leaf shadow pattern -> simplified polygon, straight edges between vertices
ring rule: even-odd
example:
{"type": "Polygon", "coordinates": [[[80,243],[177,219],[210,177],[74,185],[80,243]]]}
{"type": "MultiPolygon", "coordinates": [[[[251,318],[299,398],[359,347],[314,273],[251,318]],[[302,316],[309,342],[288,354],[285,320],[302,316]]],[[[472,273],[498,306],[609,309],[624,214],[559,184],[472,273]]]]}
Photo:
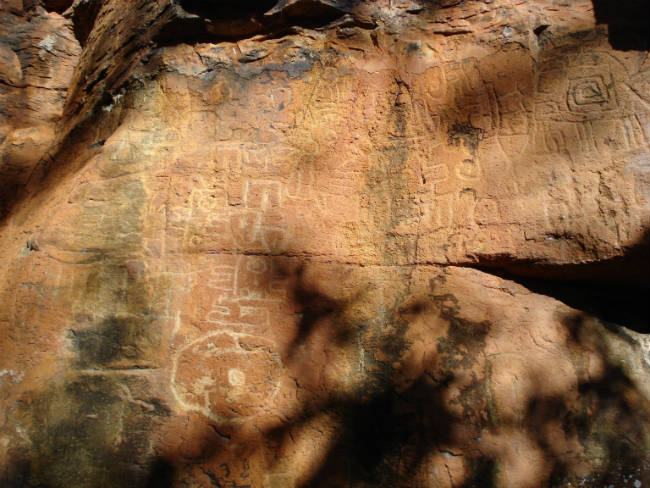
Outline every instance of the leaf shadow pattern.
{"type": "MultiPolygon", "coordinates": [[[[623,368],[609,359],[613,352],[592,332],[589,320],[581,315],[565,324],[571,334],[567,344],[577,349],[587,344],[601,360],[603,372],[594,378],[585,373],[577,387],[581,397],[589,399],[589,407],[575,407],[573,398],[562,395],[532,395],[519,419],[512,419],[491,414],[489,385],[483,377],[469,375],[469,381],[460,385],[460,395],[449,400],[450,394],[459,390],[460,373],[475,366],[492,325],[488,320],[474,321],[463,317],[461,310],[472,297],[457,298],[452,294],[434,290],[413,301],[403,293],[373,319],[357,323],[344,317],[357,298],[343,300],[320,290],[318,281],[310,281],[306,276],[307,263],[301,263],[294,274],[290,299],[302,315],[296,335],[285,358],[289,362],[295,360],[295,351],[326,327],[330,327],[335,344],[343,346],[361,333],[369,349],[374,352],[365,375],[352,393],[329,392],[323,397],[307,401],[279,427],[260,433],[251,443],[270,437],[282,451],[293,430],[325,413],[338,419],[337,430],[319,466],[298,482],[302,486],[429,486],[443,483],[436,473],[421,474],[431,455],[454,460],[455,466],[443,463],[448,470],[462,470],[463,477],[446,473],[452,486],[496,486],[505,469],[499,455],[481,451],[478,440],[483,432],[511,426],[524,432],[550,462],[551,484],[562,486],[571,475],[568,463],[559,459],[554,445],[539,427],[562,420],[569,429],[588,433],[586,443],[596,440],[594,449],[606,448],[599,456],[604,460],[598,471],[588,482],[597,487],[604,480],[621,481],[623,474],[617,470],[643,467],[644,460],[635,453],[646,443],[642,435],[629,441],[621,441],[619,436],[600,430],[602,425],[622,425],[632,433],[636,424],[646,425],[647,403],[623,368]],[[410,323],[432,313],[449,326],[448,333],[436,342],[430,365],[403,385],[397,385],[394,378],[402,373],[401,358],[413,343],[404,337],[410,323]],[[461,440],[457,436],[457,430],[467,428],[461,440]]],[[[223,475],[208,467],[211,457],[221,446],[214,437],[229,438],[230,434],[220,426],[214,426],[215,434],[206,440],[195,440],[204,454],[195,461],[213,486],[250,486],[229,480],[230,472],[227,466],[223,475]]],[[[160,456],[153,461],[146,486],[171,486],[180,467],[177,461],[160,456]]]]}
{"type": "Polygon", "coordinates": [[[304,408],[285,425],[266,433],[282,445],[290,442],[297,427],[329,412],[340,421],[333,440],[316,471],[298,484],[302,487],[333,486],[434,486],[490,487],[508,484],[509,469],[507,456],[482,447],[481,436],[504,432],[502,442],[516,442],[521,435],[531,442],[530,451],[537,452],[545,467],[527,486],[569,486],[572,482],[594,487],[647,481],[650,474],[647,456],[648,437],[642,426],[647,425],[648,400],[631,371],[633,367],[622,345],[639,346],[626,330],[611,323],[606,326],[586,313],[565,309],[555,317],[567,333],[565,347],[572,352],[578,379],[573,388],[549,393],[543,386],[544,378],[529,377],[533,392],[525,401],[518,416],[495,412],[489,375],[472,372],[472,381],[466,382],[458,389],[454,383],[484,356],[485,341],[492,327],[490,321],[473,322],[462,317],[463,304],[453,295],[432,293],[405,307],[397,306],[387,317],[383,335],[370,346],[381,351],[383,359],[367,370],[365,379],[353,395],[330,393],[326,400],[304,408]],[[432,363],[405,388],[394,380],[399,375],[404,352],[412,345],[402,337],[411,322],[434,312],[450,325],[447,334],[438,338],[432,363]],[[434,474],[423,475],[432,454],[460,459],[462,475],[447,473],[449,482],[434,474]],[[554,438],[553,430],[562,432],[565,437],[578,439],[579,450],[570,453],[562,452],[566,442],[554,438]],[[581,476],[576,475],[575,464],[593,463],[581,476]],[[601,369],[595,373],[588,371],[588,362],[598,363],[601,369]]]}
{"type": "Polygon", "coordinates": [[[528,370],[518,379],[529,385],[529,395],[504,397],[493,390],[499,381],[486,353],[491,334],[499,334],[504,324],[492,319],[470,320],[465,309],[490,298],[451,293],[443,275],[431,278],[428,292],[411,295],[398,290],[390,304],[373,318],[357,323],[346,315],[360,297],[346,300],[325,290],[310,262],[303,261],[291,268],[284,263],[275,267],[293,278],[290,296],[302,314],[298,322],[304,327],[287,348],[284,359],[300,370],[310,367],[296,351],[324,332],[326,337],[344,337],[332,347],[343,348],[363,337],[367,361],[353,388],[330,389],[315,396],[306,391],[297,407],[271,427],[248,437],[239,437],[233,425],[210,425],[217,434],[203,437],[195,448],[203,454],[194,460],[168,460],[179,481],[194,465],[209,479],[213,486],[243,487],[259,485],[234,476],[227,464],[220,475],[211,465],[227,453],[227,458],[249,458],[261,449],[268,461],[268,472],[285,465],[296,441],[326,416],[336,426],[324,436],[317,434],[313,441],[328,446],[319,454],[313,454],[319,462],[296,479],[296,487],[413,487],[450,486],[466,488],[508,486],[634,486],[635,481],[646,483],[649,475],[647,421],[649,410],[647,394],[638,383],[638,361],[638,337],[618,325],[603,323],[589,314],[555,303],[557,310],[553,320],[565,334],[565,343],[556,345],[570,357],[577,379],[554,389],[545,385],[557,381],[552,375],[539,376],[539,371],[528,370]],[[419,346],[407,333],[417,323],[444,323],[444,332],[427,345],[422,367],[414,374],[408,371],[410,350],[419,346]],[[520,467],[511,457],[515,451],[527,463],[542,466],[527,472],[531,479],[516,481],[520,467]],[[503,401],[515,402],[509,408],[498,404],[503,401]]]}

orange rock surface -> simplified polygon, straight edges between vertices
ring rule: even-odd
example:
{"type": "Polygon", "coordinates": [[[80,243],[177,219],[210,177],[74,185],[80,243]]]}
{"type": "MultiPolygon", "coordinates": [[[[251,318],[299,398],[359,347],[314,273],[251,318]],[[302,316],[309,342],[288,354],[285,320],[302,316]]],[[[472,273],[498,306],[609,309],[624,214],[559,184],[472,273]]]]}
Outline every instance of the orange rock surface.
{"type": "Polygon", "coordinates": [[[4,1],[0,9],[0,485],[12,487],[436,487],[650,486],[650,344],[647,313],[650,168],[650,60],[646,46],[621,44],[590,1],[562,2],[367,0],[196,1],[188,0],[4,1]]]}

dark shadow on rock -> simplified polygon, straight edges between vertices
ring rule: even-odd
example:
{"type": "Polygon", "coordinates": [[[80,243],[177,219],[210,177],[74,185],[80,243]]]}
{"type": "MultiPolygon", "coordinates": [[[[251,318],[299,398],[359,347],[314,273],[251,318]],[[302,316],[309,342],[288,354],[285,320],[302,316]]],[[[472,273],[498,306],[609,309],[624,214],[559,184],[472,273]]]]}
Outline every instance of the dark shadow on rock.
{"type": "MultiPolygon", "coordinates": [[[[462,390],[456,401],[462,413],[461,417],[449,410],[445,400],[456,371],[474,364],[476,355],[480,353],[491,324],[487,322],[476,323],[460,317],[458,300],[453,295],[433,295],[427,298],[415,299],[410,298],[399,299],[383,318],[368,324],[348,324],[340,327],[362,331],[369,356],[375,355],[382,359],[369,358],[364,378],[356,385],[353,395],[331,391],[325,399],[304,404],[302,410],[282,426],[265,434],[280,446],[291,442],[292,432],[323,414],[336,418],[338,425],[335,438],[318,468],[308,479],[301,482],[300,487],[362,486],[366,487],[403,486],[426,486],[419,471],[431,452],[456,457],[466,446],[457,445],[454,439],[454,428],[461,424],[471,424],[475,437],[480,437],[480,430],[487,422],[487,405],[484,394],[485,384],[475,377],[473,383],[462,390]],[[425,372],[404,386],[395,385],[395,376],[399,374],[399,361],[409,346],[404,337],[409,321],[435,310],[450,323],[450,332],[438,340],[439,367],[425,372]]],[[[318,327],[322,318],[334,320],[333,311],[342,315],[347,305],[322,293],[315,293],[303,276],[297,283],[293,295],[301,303],[313,303],[330,306],[312,307],[305,334],[297,335],[294,346],[306,340],[313,327],[318,327]]],[[[491,487],[495,469],[494,460],[488,456],[468,455],[464,462],[469,474],[463,487],[491,487]]]]}
{"type": "Polygon", "coordinates": [[[150,474],[145,488],[171,488],[173,485],[175,470],[172,464],[162,458],[157,458],[153,463],[150,469],[150,474]]]}
{"type": "Polygon", "coordinates": [[[291,288],[291,298],[300,318],[297,327],[297,334],[290,344],[287,355],[290,360],[300,345],[305,343],[320,327],[328,327],[332,340],[336,343],[341,344],[349,339],[352,331],[349,325],[342,318],[342,313],[349,304],[346,300],[336,299],[318,290],[316,286],[308,282],[304,277],[305,270],[304,265],[300,265],[292,274],[291,280],[293,284],[291,288]]]}
{"type": "Polygon", "coordinates": [[[209,2],[197,0],[180,0],[175,7],[174,14],[153,38],[160,46],[176,45],[182,42],[192,44],[204,42],[214,43],[228,41],[234,42],[258,35],[263,35],[269,38],[275,38],[294,33],[296,28],[323,29],[332,23],[340,21],[347,26],[358,26],[366,28],[375,28],[374,21],[355,17],[355,7],[359,0],[341,1],[304,0],[292,1],[258,0],[247,2],[238,2],[234,0],[221,0],[209,2]]]}
{"type": "Polygon", "coordinates": [[[605,323],[615,323],[634,331],[646,334],[650,333],[650,310],[647,305],[647,296],[650,289],[650,246],[648,242],[648,231],[643,237],[622,256],[617,258],[578,265],[567,265],[543,266],[532,264],[528,267],[522,264],[518,264],[505,268],[492,268],[478,267],[484,271],[518,283],[535,293],[555,298],[569,306],[599,318],[605,323]]]}
{"type": "Polygon", "coordinates": [[[444,387],[428,376],[420,377],[408,390],[398,392],[390,388],[372,395],[367,400],[347,401],[335,406],[337,413],[340,412],[341,424],[337,440],[330,449],[319,470],[308,480],[300,485],[304,487],[337,486],[345,480],[357,486],[400,486],[407,479],[412,478],[426,455],[432,450],[449,442],[454,420],[446,410],[442,402],[444,387]]]}
{"type": "Polygon", "coordinates": [[[646,230],[636,243],[634,243],[622,251],[621,255],[609,258],[597,259],[590,262],[576,264],[570,263],[552,265],[537,261],[514,261],[497,257],[491,259],[487,257],[480,259],[479,263],[487,272],[489,268],[501,268],[511,275],[519,276],[523,278],[535,278],[555,282],[562,282],[591,283],[597,286],[616,288],[617,287],[643,289],[650,290],[650,231],[646,230]]]}
{"type": "MultiPolygon", "coordinates": [[[[589,314],[578,311],[556,317],[568,331],[567,347],[575,352],[575,365],[578,373],[577,402],[573,392],[534,393],[523,406],[521,419],[491,417],[486,378],[474,378],[471,384],[460,389],[460,395],[450,402],[452,387],[458,376],[469,372],[483,352],[492,326],[489,321],[476,322],[465,319],[461,313],[465,300],[439,290],[439,284],[433,284],[428,294],[416,297],[400,295],[387,312],[372,323],[352,324],[341,321],[338,327],[363,332],[368,353],[379,352],[380,359],[369,358],[366,372],[351,394],[332,391],[320,399],[305,401],[281,426],[259,433],[259,438],[250,442],[281,447],[292,442],[292,434],[324,414],[336,419],[337,428],[322,461],[309,477],[296,484],[299,488],[348,486],[425,488],[435,483],[434,474],[422,475],[431,456],[446,457],[462,464],[466,476],[453,485],[465,488],[491,488],[497,485],[502,461],[494,455],[481,451],[478,439],[487,431],[499,428],[512,428],[526,435],[551,465],[547,486],[561,487],[580,482],[573,474],[573,457],[560,457],[554,439],[546,435],[547,427],[560,426],[567,437],[577,436],[588,455],[601,458],[601,464],[582,481],[582,486],[597,488],[619,483],[637,470],[648,469],[644,456],[645,434],[639,427],[647,424],[648,403],[605,338],[607,326],[599,327],[589,314]],[[449,331],[437,340],[434,362],[404,387],[394,380],[400,372],[399,360],[411,344],[403,336],[411,321],[425,319],[427,314],[441,318],[449,324],[449,331]],[[602,364],[602,373],[595,375],[583,370],[585,350],[595,355],[602,364]],[[462,442],[457,436],[458,429],[465,429],[462,442]]],[[[311,277],[304,262],[293,267],[278,265],[270,266],[269,279],[277,278],[276,272],[291,280],[292,288],[289,296],[308,318],[301,321],[304,331],[294,338],[294,348],[306,342],[319,327],[329,327],[343,315],[349,304],[319,289],[317,276],[311,277]]],[[[220,455],[224,440],[232,441],[213,426],[216,434],[193,439],[193,450],[203,454],[194,460],[172,461],[160,455],[147,463],[139,461],[141,467],[128,486],[171,488],[182,466],[195,465],[214,486],[234,486],[228,473],[217,473],[209,462],[220,455]]],[[[118,387],[95,378],[89,398],[77,386],[63,396],[75,402],[71,414],[91,426],[96,420],[83,418],[95,414],[94,405],[110,414],[121,401],[118,387]]],[[[16,464],[13,480],[6,486],[50,486],[44,478],[39,485],[30,485],[30,464],[16,464]]],[[[106,458],[105,462],[116,470],[108,479],[134,475],[122,470],[122,460],[138,454],[125,445],[120,458],[106,458]]],[[[65,424],[62,431],[80,445],[94,435],[94,431],[76,430],[65,424]]],[[[67,448],[71,443],[58,438],[44,442],[44,446],[67,448]]],[[[37,455],[51,456],[51,452],[44,448],[37,455]]],[[[628,342],[623,331],[616,337],[628,342]]],[[[96,454],[102,459],[105,453],[101,448],[96,454]]],[[[137,431],[148,425],[133,425],[137,431]]],[[[41,464],[47,476],[54,476],[41,464]]]]}
{"type": "MultiPolygon", "coordinates": [[[[594,374],[579,370],[586,368],[586,362],[576,364],[579,377],[578,387],[579,403],[571,402],[568,397],[559,395],[549,398],[535,397],[529,401],[527,417],[531,425],[542,426],[545,419],[564,418],[562,423],[565,430],[573,429],[578,436],[586,454],[601,461],[596,468],[582,483],[587,487],[618,486],[626,479],[636,478],[643,486],[650,481],[650,460],[648,456],[649,438],[646,430],[650,408],[647,397],[638,387],[630,373],[630,366],[612,342],[618,340],[634,345],[634,340],[619,327],[611,324],[600,329],[589,314],[578,311],[561,319],[569,333],[567,344],[577,350],[594,353],[601,362],[601,372],[594,374]],[[606,337],[605,329],[619,336],[606,337]]],[[[553,475],[557,486],[562,486],[559,482],[569,466],[565,464],[558,458],[555,462],[553,475]]],[[[552,446],[538,441],[550,453],[552,446]]]]}
{"type": "Polygon", "coordinates": [[[101,0],[89,0],[81,2],[74,2],[70,14],[73,24],[73,31],[77,40],[82,47],[85,45],[89,35],[93,28],[101,7],[101,0]]]}
{"type": "MultiPolygon", "coordinates": [[[[6,479],[0,479],[0,485],[47,488],[89,488],[99,486],[119,486],[130,487],[167,486],[147,484],[151,462],[148,447],[151,429],[171,412],[147,391],[149,384],[146,379],[127,375],[110,375],[78,374],[71,375],[63,381],[53,382],[45,392],[25,394],[22,400],[24,407],[19,421],[26,426],[31,444],[23,446],[12,446],[9,453],[14,469],[6,479]]],[[[170,479],[168,469],[156,461],[153,466],[156,479],[170,479]]]]}
{"type": "Polygon", "coordinates": [[[188,12],[211,20],[233,20],[241,18],[249,18],[262,15],[273,7],[278,2],[274,0],[254,0],[246,2],[242,2],[235,0],[214,0],[210,1],[200,0],[180,0],[179,3],[182,8],[188,12]]]}
{"type": "Polygon", "coordinates": [[[609,28],[609,40],[613,49],[626,51],[630,50],[645,51],[650,50],[650,3],[646,0],[592,0],[597,24],[607,24],[609,28]]]}
{"type": "Polygon", "coordinates": [[[614,286],[582,281],[553,281],[531,278],[526,278],[502,272],[489,270],[492,274],[496,274],[503,278],[519,283],[534,293],[552,297],[573,308],[584,311],[606,323],[619,324],[633,331],[645,334],[650,333],[650,311],[647,305],[647,298],[648,290],[634,287],[614,286]]]}
{"type": "MultiPolygon", "coordinates": [[[[374,362],[352,397],[332,392],[325,401],[304,405],[303,410],[284,425],[264,434],[281,445],[291,439],[291,431],[325,413],[332,415],[339,421],[335,439],[319,467],[300,487],[350,486],[376,487],[391,486],[430,486],[418,478],[418,473],[431,453],[462,457],[466,476],[459,486],[466,488],[496,486],[502,461],[481,451],[478,445],[459,442],[453,434],[457,428],[472,429],[477,440],[486,429],[513,428],[527,436],[549,464],[548,486],[567,486],[570,482],[593,488],[615,484],[632,475],[646,479],[649,467],[645,455],[646,433],[636,427],[647,424],[648,402],[630,375],[620,364],[621,359],[609,341],[618,339],[633,345],[634,341],[620,326],[612,324],[601,325],[591,314],[579,311],[556,317],[568,331],[567,347],[573,352],[578,379],[577,392],[568,391],[550,395],[534,392],[525,405],[521,419],[500,418],[495,425],[486,396],[489,386],[484,379],[474,378],[474,383],[463,389],[455,404],[462,406],[462,416],[451,412],[448,398],[457,373],[467,372],[482,352],[491,327],[490,321],[476,323],[464,319],[459,312],[462,304],[453,294],[435,294],[435,286],[431,295],[397,307],[385,319],[384,330],[388,332],[380,339],[367,343],[372,350],[388,354],[388,360],[374,362]],[[410,321],[433,309],[450,324],[449,332],[437,342],[437,367],[422,374],[403,390],[395,385],[393,376],[400,371],[396,361],[409,345],[387,327],[388,323],[399,321],[400,312],[408,313],[410,321]],[[579,479],[574,476],[574,457],[558,455],[560,447],[546,429],[560,426],[567,438],[578,437],[590,462],[600,459],[588,476],[579,479]],[[595,354],[602,365],[602,373],[595,375],[584,370],[587,354],[595,354]]],[[[319,312],[326,316],[332,311],[322,307],[319,312]]],[[[329,303],[326,297],[319,297],[318,303],[329,303]]],[[[315,312],[312,324],[316,324],[319,313],[315,312]]],[[[544,378],[531,378],[533,382],[543,382],[544,378]]]]}

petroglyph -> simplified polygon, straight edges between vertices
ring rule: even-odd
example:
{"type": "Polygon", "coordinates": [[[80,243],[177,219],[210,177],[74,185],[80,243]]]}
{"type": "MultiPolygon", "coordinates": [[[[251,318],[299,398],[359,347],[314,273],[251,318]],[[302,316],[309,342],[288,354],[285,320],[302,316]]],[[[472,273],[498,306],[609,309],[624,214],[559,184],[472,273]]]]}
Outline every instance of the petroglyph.
{"type": "Polygon", "coordinates": [[[436,196],[432,203],[426,208],[424,216],[424,220],[429,228],[433,231],[437,231],[444,229],[471,227],[475,225],[475,213],[477,198],[477,192],[469,187],[456,193],[448,193],[436,196]]]}
{"type": "Polygon", "coordinates": [[[606,82],[602,74],[593,76],[570,81],[571,82],[567,96],[569,109],[575,111],[588,110],[585,106],[597,104],[597,110],[607,109],[613,98],[610,92],[613,88],[611,78],[606,82]]]}
{"type": "Polygon", "coordinates": [[[481,176],[481,167],[478,162],[472,159],[465,159],[456,166],[456,172],[458,177],[462,180],[471,181],[478,180],[481,176]]]}
{"type": "Polygon", "coordinates": [[[422,170],[423,177],[425,185],[429,181],[433,183],[445,181],[449,178],[449,169],[448,165],[444,163],[438,164],[433,163],[429,165],[423,165],[422,170]]]}
{"type": "Polygon", "coordinates": [[[212,328],[217,327],[238,331],[262,331],[270,326],[270,314],[273,307],[277,307],[286,297],[285,280],[280,276],[275,276],[269,258],[253,256],[237,256],[227,255],[214,257],[205,263],[210,270],[199,274],[197,285],[202,288],[206,288],[209,293],[201,295],[205,297],[196,311],[204,311],[196,318],[210,323],[212,328]]]}
{"type": "Polygon", "coordinates": [[[217,422],[240,422],[255,416],[272,407],[275,397],[278,393],[283,372],[283,366],[280,358],[273,350],[273,345],[262,338],[228,330],[219,330],[208,334],[188,344],[179,350],[173,359],[172,366],[171,389],[181,409],[197,411],[217,422]]]}
{"type": "Polygon", "coordinates": [[[614,50],[592,2],[426,1],[284,1],[279,15],[264,15],[263,2],[224,2],[233,8],[211,8],[196,0],[155,1],[133,0],[76,1],[67,15],[47,11],[71,0],[9,1],[10,9],[0,7],[0,29],[9,26],[0,61],[0,145],[0,375],[2,423],[0,430],[0,486],[209,486],[287,488],[314,486],[578,486],[620,486],[619,465],[633,471],[647,466],[648,418],[647,342],[633,334],[632,292],[648,227],[649,65],[647,51],[614,50]],[[77,46],[65,65],[66,79],[60,79],[59,64],[67,43],[77,46]],[[96,2],[102,8],[94,22],[77,15],[96,2]],[[623,301],[601,311],[601,304],[620,294],[623,301]],[[37,43],[50,36],[58,41],[44,51],[37,43]],[[75,40],[80,21],[89,32],[75,40]]]}

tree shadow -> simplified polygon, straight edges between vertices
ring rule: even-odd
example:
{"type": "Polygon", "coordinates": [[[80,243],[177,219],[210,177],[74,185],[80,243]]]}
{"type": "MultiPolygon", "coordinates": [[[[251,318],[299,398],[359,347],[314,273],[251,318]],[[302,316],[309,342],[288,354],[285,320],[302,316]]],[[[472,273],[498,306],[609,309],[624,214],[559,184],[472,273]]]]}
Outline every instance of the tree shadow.
{"type": "Polygon", "coordinates": [[[631,50],[646,51],[650,50],[650,4],[643,0],[627,0],[623,1],[603,0],[592,0],[597,23],[602,24],[607,24],[609,28],[609,40],[613,49],[626,51],[631,50]]]}
{"type": "MultiPolygon", "coordinates": [[[[550,486],[565,486],[569,483],[581,482],[583,486],[599,487],[611,483],[617,486],[628,476],[646,480],[650,474],[647,456],[647,435],[640,426],[647,425],[648,401],[633,378],[616,341],[621,340],[630,345],[636,342],[619,326],[601,323],[586,313],[577,311],[557,316],[567,332],[566,349],[574,351],[578,378],[575,390],[551,394],[541,393],[545,388],[532,387],[541,392],[528,398],[519,417],[504,415],[495,417],[490,404],[490,386],[483,377],[463,387],[459,400],[462,414],[449,401],[456,375],[465,374],[483,353],[484,341],[492,326],[489,321],[478,323],[463,319],[459,309],[464,305],[451,295],[431,295],[419,299],[414,308],[409,305],[408,320],[400,319],[400,311],[396,309],[386,321],[402,323],[371,346],[391,355],[368,369],[354,396],[331,392],[326,400],[307,406],[284,425],[264,434],[284,443],[289,443],[296,428],[325,413],[333,415],[339,422],[334,438],[317,470],[298,484],[302,487],[338,486],[430,486],[434,478],[423,480],[421,473],[433,453],[445,456],[460,456],[465,473],[461,482],[451,480],[452,486],[475,487],[499,486],[504,472],[504,459],[493,453],[483,452],[478,442],[459,441],[456,434],[459,429],[470,429],[472,439],[478,439],[487,432],[514,430],[513,443],[519,434],[528,437],[547,465],[547,475],[540,483],[550,486]],[[404,389],[395,385],[395,376],[400,374],[399,359],[411,345],[400,338],[399,329],[409,327],[409,323],[434,311],[450,325],[447,335],[437,339],[436,362],[404,389]],[[559,427],[566,437],[578,438],[585,452],[585,457],[562,455],[563,444],[548,432],[559,427]],[[597,465],[580,478],[575,475],[575,463],[587,459],[597,465]],[[583,370],[586,355],[593,355],[589,361],[601,364],[600,371],[594,374],[583,370]]],[[[545,382],[543,378],[529,378],[532,384],[545,382]]]]}
{"type": "MultiPolygon", "coordinates": [[[[571,466],[559,456],[557,447],[541,426],[561,424],[566,433],[581,435],[597,449],[604,446],[601,465],[588,481],[593,487],[622,479],[621,470],[643,467],[646,460],[638,454],[646,444],[643,432],[637,437],[622,436],[620,432],[633,433],[638,425],[647,426],[647,399],[639,392],[628,371],[612,359],[616,352],[585,313],[578,312],[573,316],[561,318],[568,333],[567,346],[576,350],[589,349],[602,364],[601,372],[593,377],[585,373],[579,380],[578,391],[584,402],[578,405],[569,394],[531,395],[520,418],[496,417],[491,413],[489,386],[484,378],[476,376],[460,387],[461,395],[450,404],[449,395],[457,390],[460,373],[473,372],[493,325],[489,320],[475,321],[464,318],[461,309],[474,297],[465,297],[462,301],[449,292],[439,292],[433,287],[430,293],[415,297],[400,295],[382,315],[363,322],[348,320],[346,313],[361,297],[342,299],[322,291],[317,280],[306,277],[307,262],[302,262],[292,270],[282,270],[290,284],[288,300],[300,314],[295,334],[283,358],[288,363],[296,362],[296,350],[326,328],[334,346],[344,346],[361,335],[368,348],[378,354],[371,358],[362,378],[352,393],[328,392],[326,396],[307,400],[280,425],[259,433],[250,443],[259,444],[261,439],[272,439],[280,451],[290,440],[293,431],[325,413],[338,420],[338,428],[318,467],[298,484],[302,487],[323,486],[425,486],[438,480],[438,474],[422,475],[421,471],[430,461],[430,456],[453,459],[463,467],[464,475],[456,482],[447,474],[453,486],[476,487],[497,486],[503,462],[498,455],[481,451],[477,442],[484,431],[511,427],[524,433],[544,455],[551,466],[548,483],[555,486],[571,481],[571,466]],[[439,337],[426,370],[404,384],[395,381],[402,372],[401,360],[411,344],[405,335],[410,323],[430,316],[439,317],[449,328],[446,335],[439,337]],[[455,436],[458,429],[466,429],[462,442],[455,436]]],[[[180,469],[180,461],[158,455],[152,460],[140,486],[172,486],[180,469]]],[[[195,463],[208,464],[221,446],[213,438],[219,436],[228,439],[230,434],[217,425],[215,437],[193,440],[203,454],[195,463]]],[[[234,487],[235,483],[205,467],[204,473],[213,485],[234,487]]],[[[560,296],[555,285],[543,282],[525,287],[549,295],[560,296]]],[[[81,338],[80,343],[86,346],[90,357],[103,356],[95,345],[95,337],[81,338]]],[[[603,305],[602,317],[620,317],[619,312],[611,310],[622,302],[603,305]]],[[[582,307],[584,302],[563,298],[567,303],[582,307]]],[[[19,474],[23,486],[30,486],[24,475],[19,474]]],[[[618,326],[604,326],[618,331],[618,326]]],[[[279,264],[270,268],[282,269],[279,264]]]]}
{"type": "MultiPolygon", "coordinates": [[[[331,431],[326,450],[319,455],[319,464],[295,482],[297,487],[401,487],[451,486],[467,488],[501,486],[508,473],[508,454],[483,447],[482,436],[498,436],[502,444],[518,443],[523,436],[531,444],[518,454],[535,453],[545,468],[536,481],[541,486],[568,486],[572,483],[595,488],[634,479],[646,483],[650,472],[647,456],[648,438],[644,428],[650,411],[645,393],[639,389],[638,368],[647,366],[630,364],[627,347],[637,348],[636,341],[622,326],[601,322],[591,314],[566,308],[554,318],[566,333],[564,346],[576,369],[577,383],[564,391],[547,391],[544,378],[534,375],[519,379],[528,382],[533,393],[519,401],[515,411],[495,411],[489,364],[484,362],[486,341],[497,326],[488,319],[478,322],[466,319],[463,310],[473,302],[471,295],[459,299],[443,287],[444,283],[432,283],[430,293],[414,296],[401,294],[383,315],[359,324],[344,318],[354,300],[346,300],[323,291],[318,278],[307,272],[310,262],[304,261],[292,268],[282,264],[273,267],[291,279],[289,299],[304,315],[297,321],[298,331],[283,357],[301,368],[295,351],[325,329],[352,342],[361,333],[368,355],[365,370],[352,391],[331,389],[321,396],[306,396],[297,408],[278,424],[247,440],[249,449],[257,443],[283,454],[305,428],[324,416],[334,419],[337,428],[331,431]],[[436,339],[423,371],[406,381],[399,380],[405,373],[404,357],[415,344],[404,335],[414,322],[441,320],[447,325],[447,332],[436,339]],[[579,449],[566,452],[568,439],[573,439],[579,449]],[[578,476],[576,464],[588,464],[578,476]],[[591,372],[589,364],[599,366],[591,372]]],[[[213,486],[252,486],[233,481],[213,474],[213,486]]],[[[195,461],[206,467],[219,451],[195,461]]],[[[200,451],[215,451],[208,439],[200,451]]],[[[188,463],[176,464],[180,473],[188,463]]],[[[332,347],[345,347],[345,340],[332,347]]]]}

